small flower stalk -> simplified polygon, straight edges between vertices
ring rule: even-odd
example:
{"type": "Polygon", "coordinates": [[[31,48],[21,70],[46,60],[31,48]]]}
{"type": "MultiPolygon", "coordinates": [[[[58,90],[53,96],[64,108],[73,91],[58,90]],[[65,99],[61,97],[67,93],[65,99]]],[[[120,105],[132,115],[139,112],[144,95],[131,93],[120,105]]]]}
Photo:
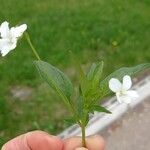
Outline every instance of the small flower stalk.
{"type": "MultiPolygon", "coordinates": [[[[79,82],[78,87],[78,91],[74,95],[78,95],[75,101],[73,96],[75,91],[74,87],[70,79],[61,70],[47,62],[41,60],[30,39],[29,35],[26,32],[25,36],[33,52],[37,59],[34,63],[40,75],[45,82],[51,87],[64,103],[69,110],[71,111],[72,115],[67,118],[66,121],[72,124],[77,124],[81,127],[82,135],[82,143],[83,147],[86,147],[86,138],[85,129],[88,124],[89,120],[89,115],[94,113],[96,111],[101,113],[105,113],[110,114],[111,112],[101,105],[97,105],[103,98],[114,92],[116,95],[118,102],[121,103],[123,102],[129,104],[131,100],[135,100],[138,96],[136,91],[130,89],[132,85],[131,76],[136,74],[150,67],[150,63],[146,63],[142,64],[132,67],[124,67],[117,70],[110,74],[105,77],[103,75],[104,66],[104,62],[102,61],[97,62],[93,63],[89,69],[86,74],[78,62],[78,60],[73,55],[73,60],[75,61],[75,65],[77,69],[79,82]],[[120,82],[122,79],[122,83],[120,82]]],[[[9,28],[9,23],[5,21],[1,24],[0,29],[0,51],[2,56],[6,56],[10,51],[16,48],[18,39],[20,38],[27,29],[27,25],[25,24],[15,27],[9,28]]]]}

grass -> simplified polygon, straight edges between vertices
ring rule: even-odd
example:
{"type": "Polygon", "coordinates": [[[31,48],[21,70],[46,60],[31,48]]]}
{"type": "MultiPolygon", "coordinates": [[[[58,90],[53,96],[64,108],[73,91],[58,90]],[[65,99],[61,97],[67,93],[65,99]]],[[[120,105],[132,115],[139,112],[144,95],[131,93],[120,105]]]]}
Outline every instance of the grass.
{"type": "MultiPolygon", "coordinates": [[[[117,1],[109,0],[94,0],[90,1],[84,0],[42,0],[0,0],[0,22],[7,20],[13,25],[24,23],[28,23],[28,31],[36,48],[41,58],[65,71],[74,81],[74,67],[67,51],[72,50],[84,66],[94,61],[103,60],[105,61],[105,75],[122,66],[129,66],[150,61],[150,48],[149,43],[150,27],[150,11],[149,9],[150,1],[146,0],[141,1],[133,0],[124,1],[116,0],[117,1]]],[[[0,146],[9,139],[19,134],[35,129],[41,129],[54,134],[58,133],[67,126],[62,124],[62,122],[67,111],[59,100],[42,81],[37,73],[32,61],[35,59],[30,48],[24,38],[19,43],[16,49],[4,58],[0,58],[0,146]],[[11,92],[16,86],[23,87],[27,87],[32,89],[32,95],[26,101],[20,101],[19,98],[14,98],[11,92]]]]}

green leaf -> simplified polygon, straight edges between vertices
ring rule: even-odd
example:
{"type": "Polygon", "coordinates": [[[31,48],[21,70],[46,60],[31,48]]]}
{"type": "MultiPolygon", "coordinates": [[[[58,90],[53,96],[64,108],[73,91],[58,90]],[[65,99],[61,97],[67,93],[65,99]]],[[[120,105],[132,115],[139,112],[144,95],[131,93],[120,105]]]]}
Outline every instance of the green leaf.
{"type": "Polygon", "coordinates": [[[100,83],[100,88],[99,90],[101,91],[101,95],[106,95],[110,93],[109,86],[108,88],[109,80],[112,78],[116,78],[120,80],[122,80],[122,78],[126,75],[134,75],[146,69],[150,68],[150,63],[143,63],[145,64],[141,64],[134,67],[124,67],[119,69],[112,73],[108,76],[102,81],[100,83]]]}
{"type": "Polygon", "coordinates": [[[93,105],[92,107],[91,105],[90,111],[93,112],[94,111],[108,113],[112,113],[104,107],[103,107],[99,105],[93,105]]]}
{"type": "Polygon", "coordinates": [[[69,118],[65,118],[64,121],[69,125],[77,124],[76,123],[76,121],[74,117],[67,117],[69,118]]]}
{"type": "Polygon", "coordinates": [[[81,86],[82,92],[84,96],[84,98],[88,101],[94,96],[97,90],[97,88],[99,88],[100,79],[102,74],[103,68],[103,63],[102,61],[98,63],[93,63],[88,73],[87,72],[87,76],[84,78],[82,78],[81,86]]]}
{"type": "Polygon", "coordinates": [[[78,116],[81,120],[82,119],[84,108],[84,102],[85,102],[82,95],[81,87],[79,85],[79,96],[77,100],[77,108],[78,116]]]}
{"type": "Polygon", "coordinates": [[[84,125],[86,126],[88,123],[90,118],[89,117],[89,113],[88,113],[83,117],[85,117],[84,120],[84,125]]]}
{"type": "Polygon", "coordinates": [[[68,104],[70,102],[70,98],[72,94],[73,89],[72,84],[68,77],[62,72],[57,68],[46,62],[42,61],[34,61],[35,64],[41,76],[50,86],[51,87],[55,90],[64,101],[64,102],[68,104]]]}
{"type": "Polygon", "coordinates": [[[91,81],[94,87],[95,86],[99,85],[100,80],[103,70],[103,68],[104,64],[102,60],[101,62],[97,63],[93,63],[87,75],[87,79],[91,81]]]}

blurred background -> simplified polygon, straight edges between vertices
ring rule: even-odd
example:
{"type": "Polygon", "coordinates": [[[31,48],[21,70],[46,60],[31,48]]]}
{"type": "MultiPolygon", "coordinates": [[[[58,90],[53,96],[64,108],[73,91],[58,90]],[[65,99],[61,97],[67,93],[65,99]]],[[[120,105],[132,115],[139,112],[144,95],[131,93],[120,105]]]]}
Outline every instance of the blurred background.
{"type": "MultiPolygon", "coordinates": [[[[0,0],[0,23],[6,20],[10,22],[10,26],[25,23],[28,25],[28,32],[30,35],[33,43],[42,59],[58,67],[66,73],[71,78],[74,83],[76,82],[75,75],[79,73],[76,72],[68,52],[69,50],[73,51],[81,62],[83,66],[88,66],[93,62],[101,60],[105,62],[104,76],[116,69],[123,66],[130,66],[150,61],[150,44],[150,0],[145,0],[141,1],[135,0],[128,0],[124,1],[116,0],[56,0],[0,0]]],[[[19,134],[32,130],[39,129],[47,131],[53,134],[59,133],[69,125],[62,122],[68,113],[62,102],[60,100],[50,89],[47,84],[43,82],[39,76],[33,63],[35,58],[24,37],[18,44],[17,48],[11,52],[4,58],[0,57],[0,146],[9,139],[19,134]]]]}

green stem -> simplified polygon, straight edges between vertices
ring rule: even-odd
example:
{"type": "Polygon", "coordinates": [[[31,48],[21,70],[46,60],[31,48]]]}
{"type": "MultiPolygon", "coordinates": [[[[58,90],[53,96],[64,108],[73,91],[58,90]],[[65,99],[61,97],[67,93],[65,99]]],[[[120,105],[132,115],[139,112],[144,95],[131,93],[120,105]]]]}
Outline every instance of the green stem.
{"type": "Polygon", "coordinates": [[[85,130],[85,126],[83,125],[81,126],[82,136],[82,146],[86,148],[86,139],[85,130]]]}
{"type": "Polygon", "coordinates": [[[29,34],[26,32],[25,31],[25,36],[27,40],[27,41],[31,48],[34,54],[38,60],[41,60],[38,54],[31,41],[29,34]]]}

